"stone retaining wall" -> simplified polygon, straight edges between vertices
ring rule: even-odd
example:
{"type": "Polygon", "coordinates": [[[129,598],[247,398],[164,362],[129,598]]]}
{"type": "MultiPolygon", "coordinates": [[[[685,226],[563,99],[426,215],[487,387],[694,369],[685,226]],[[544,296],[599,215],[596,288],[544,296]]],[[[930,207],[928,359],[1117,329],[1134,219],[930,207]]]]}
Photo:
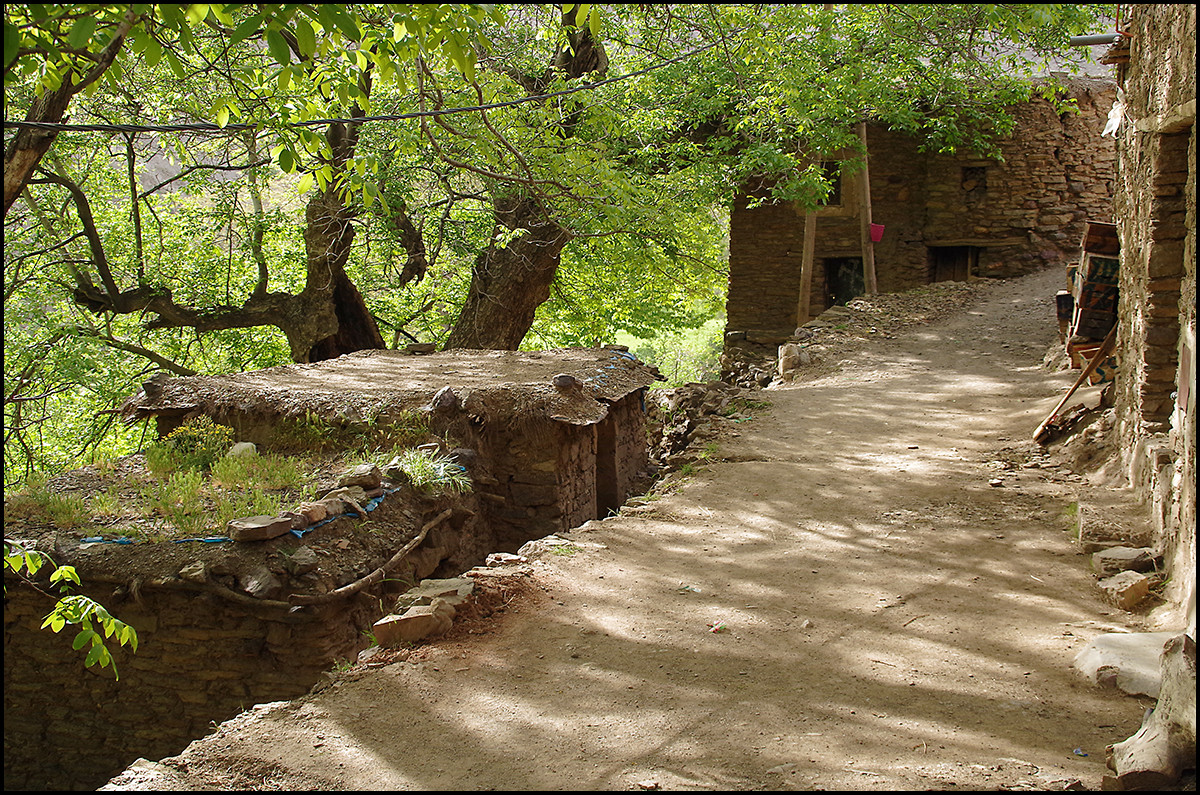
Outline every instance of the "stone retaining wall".
{"type": "MultiPolygon", "coordinates": [[[[299,697],[340,661],[353,661],[370,642],[364,632],[383,615],[383,607],[410,583],[433,574],[444,559],[459,556],[459,538],[479,535],[469,514],[461,511],[457,528],[453,518],[388,575],[393,580],[329,604],[307,606],[300,610],[267,606],[247,597],[235,601],[215,590],[171,576],[143,583],[133,595],[119,573],[80,572],[86,587],[79,591],[96,599],[139,632],[139,650],[112,648],[121,678],[116,682],[110,672],[84,668],[81,653],[70,649],[75,632],[68,628],[58,635],[39,628],[53,601],[6,578],[4,622],[4,776],[6,789],[96,789],[138,757],[157,759],[175,754],[219,723],[256,704],[299,697]]],[[[470,512],[470,499],[455,502],[470,512]]]]}
{"type": "Polygon", "coordinates": [[[1195,598],[1195,470],[1196,242],[1196,5],[1187,4],[1143,4],[1131,6],[1129,60],[1118,67],[1118,81],[1123,85],[1127,104],[1118,137],[1119,175],[1116,206],[1121,245],[1117,396],[1118,427],[1130,480],[1146,504],[1159,533],[1158,545],[1166,551],[1171,601],[1192,636],[1196,628],[1195,598]]]}

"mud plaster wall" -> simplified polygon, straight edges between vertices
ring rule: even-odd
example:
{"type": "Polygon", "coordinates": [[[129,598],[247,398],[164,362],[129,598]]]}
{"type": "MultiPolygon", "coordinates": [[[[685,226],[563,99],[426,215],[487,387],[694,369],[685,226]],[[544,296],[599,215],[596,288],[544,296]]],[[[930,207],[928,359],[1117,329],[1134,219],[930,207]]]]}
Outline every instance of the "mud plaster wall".
{"type": "Polygon", "coordinates": [[[1130,61],[1117,69],[1126,99],[1125,118],[1118,135],[1119,183],[1114,203],[1122,245],[1119,311],[1117,401],[1118,426],[1131,482],[1149,507],[1167,553],[1171,601],[1180,604],[1189,633],[1195,636],[1195,512],[1196,191],[1196,6],[1184,4],[1139,4],[1130,6],[1130,61]]]}
{"type": "Polygon", "coordinates": [[[4,789],[96,789],[139,757],[158,759],[179,753],[190,741],[208,734],[211,721],[223,721],[256,704],[299,697],[340,661],[353,659],[370,643],[363,632],[383,615],[383,607],[412,581],[433,575],[439,564],[459,551],[458,535],[475,538],[470,519],[455,528],[453,519],[431,530],[425,541],[389,575],[395,579],[345,599],[291,613],[284,608],[248,606],[170,577],[166,585],[144,584],[138,600],[130,596],[117,571],[107,576],[81,570],[85,587],[78,591],[98,600],[139,632],[139,649],[112,648],[121,678],[83,668],[81,653],[70,648],[75,633],[68,629],[57,636],[39,627],[52,602],[7,578],[4,617],[4,789]]]}
{"type": "MultiPolygon", "coordinates": [[[[1086,219],[1111,222],[1115,151],[1111,139],[1099,137],[1116,96],[1111,80],[1080,79],[1070,84],[1070,92],[1081,113],[1058,115],[1049,101],[1037,99],[1012,108],[1017,125],[1012,137],[999,143],[1004,159],[981,159],[969,154],[945,155],[920,152],[914,139],[879,127],[867,127],[873,222],[886,226],[883,238],[874,248],[879,291],[903,291],[932,281],[929,246],[971,246],[979,249],[978,276],[1011,277],[1076,258],[1086,219]],[[974,178],[981,168],[985,184],[974,178]]],[[[726,330],[770,337],[790,334],[796,325],[805,214],[791,204],[765,204],[750,210],[744,197],[736,201],[731,213],[730,271],[726,330]]],[[[861,176],[843,178],[841,206],[819,209],[809,315],[814,316],[827,307],[823,259],[861,256],[859,209],[855,197],[861,193],[861,176]]]]}

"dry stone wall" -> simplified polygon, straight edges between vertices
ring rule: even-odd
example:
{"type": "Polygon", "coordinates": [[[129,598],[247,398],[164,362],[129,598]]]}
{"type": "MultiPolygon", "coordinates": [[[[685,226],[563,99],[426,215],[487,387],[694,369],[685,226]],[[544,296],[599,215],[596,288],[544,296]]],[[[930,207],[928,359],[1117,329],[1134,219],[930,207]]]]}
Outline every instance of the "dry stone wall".
{"type": "Polygon", "coordinates": [[[9,588],[5,610],[5,789],[95,789],[138,757],[157,759],[177,753],[189,742],[208,733],[212,721],[220,722],[255,704],[300,696],[339,660],[352,659],[366,645],[360,631],[378,617],[378,607],[365,595],[353,601],[289,617],[286,611],[254,611],[211,595],[146,587],[139,603],[113,604],[112,589],[84,588],[84,592],[106,604],[139,632],[138,652],[114,651],[121,679],[83,669],[80,654],[71,649],[72,631],[53,636],[39,626],[50,605],[29,589],[9,588]]]}
{"type": "MultiPolygon", "coordinates": [[[[73,630],[54,635],[40,627],[53,602],[6,576],[4,678],[5,785],[10,789],[94,789],[138,757],[160,758],[178,753],[187,743],[208,733],[212,721],[220,722],[255,704],[298,697],[341,661],[352,661],[369,643],[366,633],[395,595],[414,582],[449,569],[457,573],[483,560],[486,549],[470,560],[465,555],[486,532],[475,497],[469,495],[431,501],[417,512],[393,499],[372,513],[373,520],[431,525],[422,543],[387,573],[387,579],[348,596],[291,609],[279,581],[301,584],[316,576],[294,567],[295,554],[284,554],[295,544],[274,541],[209,545],[188,552],[184,544],[112,546],[100,559],[74,558],[67,548],[53,553],[57,562],[78,566],[85,586],[81,592],[96,599],[139,632],[139,648],[112,648],[120,675],[117,682],[108,671],[84,669],[80,653],[71,649],[73,630]],[[272,581],[272,592],[254,596],[261,581],[272,581]],[[204,565],[179,564],[194,557],[204,565]]],[[[329,535],[307,544],[337,558],[347,528],[332,524],[317,532],[329,535]]],[[[369,568],[381,566],[392,554],[385,548],[369,568]]],[[[368,572],[346,572],[338,587],[368,572]]]]}
{"type": "Polygon", "coordinates": [[[1119,432],[1131,482],[1145,501],[1160,535],[1159,544],[1166,548],[1172,598],[1193,636],[1195,631],[1195,512],[1196,196],[1196,6],[1188,4],[1147,4],[1132,6],[1128,62],[1117,68],[1126,99],[1123,124],[1118,132],[1119,181],[1115,204],[1122,245],[1118,342],[1119,369],[1116,402],[1119,432]]]}
{"type": "Polygon", "coordinates": [[[517,424],[482,423],[467,431],[457,430],[458,437],[478,450],[478,459],[488,462],[486,475],[480,482],[487,520],[493,528],[497,551],[515,552],[524,542],[581,524],[619,506],[631,495],[644,476],[648,461],[643,390],[639,389],[607,405],[607,416],[596,424],[576,425],[543,417],[530,417],[517,424]]]}

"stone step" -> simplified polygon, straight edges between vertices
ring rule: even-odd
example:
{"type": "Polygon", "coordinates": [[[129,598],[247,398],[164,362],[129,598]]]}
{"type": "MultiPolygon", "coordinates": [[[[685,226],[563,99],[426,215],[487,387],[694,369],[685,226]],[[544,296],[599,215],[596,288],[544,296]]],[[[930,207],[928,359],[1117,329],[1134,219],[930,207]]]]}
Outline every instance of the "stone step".
{"type": "Polygon", "coordinates": [[[1138,503],[1129,490],[1122,489],[1106,492],[1096,491],[1078,502],[1075,533],[1081,552],[1089,554],[1119,546],[1140,548],[1152,546],[1154,535],[1152,523],[1147,509],[1138,503]]]}

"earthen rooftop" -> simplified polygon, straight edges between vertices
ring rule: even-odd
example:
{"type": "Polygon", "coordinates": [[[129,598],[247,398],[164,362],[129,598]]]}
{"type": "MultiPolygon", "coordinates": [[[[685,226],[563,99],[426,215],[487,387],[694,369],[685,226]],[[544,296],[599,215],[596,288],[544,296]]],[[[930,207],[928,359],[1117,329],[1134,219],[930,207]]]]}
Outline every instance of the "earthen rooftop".
{"type": "Polygon", "coordinates": [[[450,386],[459,408],[482,420],[521,414],[540,414],[572,424],[592,424],[607,415],[607,404],[659,380],[659,373],[624,350],[605,348],[570,348],[538,351],[500,351],[454,350],[418,355],[392,350],[362,351],[312,364],[291,364],[242,373],[168,378],[148,383],[122,405],[121,414],[130,423],[158,415],[178,415],[198,411],[209,414],[235,413],[286,417],[303,416],[310,412],[331,420],[357,422],[373,420],[384,422],[402,412],[430,408],[434,395],[450,386]],[[552,383],[556,375],[571,375],[579,383],[565,388],[552,383]]]}

